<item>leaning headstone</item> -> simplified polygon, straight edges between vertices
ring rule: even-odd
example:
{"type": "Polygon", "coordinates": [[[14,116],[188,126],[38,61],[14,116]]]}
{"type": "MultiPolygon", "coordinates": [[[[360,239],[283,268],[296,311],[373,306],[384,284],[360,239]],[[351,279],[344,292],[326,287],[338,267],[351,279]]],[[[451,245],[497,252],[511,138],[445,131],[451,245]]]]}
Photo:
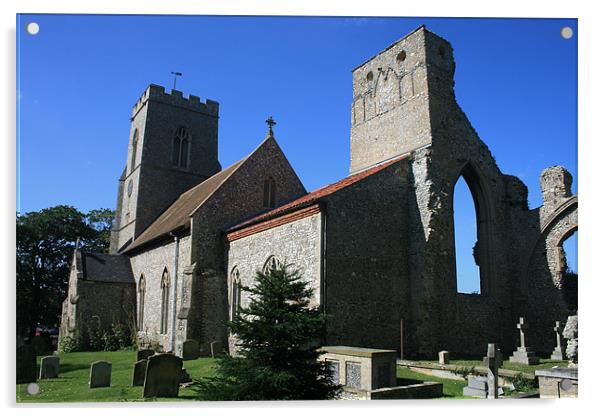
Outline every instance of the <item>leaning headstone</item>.
{"type": "Polygon", "coordinates": [[[143,397],[178,397],[179,385],[183,360],[181,358],[169,353],[162,353],[149,357],[144,384],[143,397]]]}
{"type": "Polygon", "coordinates": [[[134,365],[133,375],[132,380],[132,386],[143,386],[146,373],[147,363],[148,365],[148,359],[144,359],[137,361],[134,365]]]}
{"type": "Polygon", "coordinates": [[[487,377],[468,375],[468,385],[463,388],[463,395],[472,397],[485,398],[487,397],[487,377]]]}
{"type": "Polygon", "coordinates": [[[146,359],[151,356],[155,354],[155,351],[151,349],[141,349],[143,350],[138,350],[137,353],[136,361],[143,360],[141,359],[146,359]]]}
{"type": "Polygon", "coordinates": [[[36,382],[37,377],[37,371],[36,354],[35,350],[31,345],[23,344],[17,348],[16,357],[17,360],[16,365],[16,380],[17,384],[36,382]]]}
{"type": "Polygon", "coordinates": [[[569,367],[573,367],[578,365],[578,315],[568,316],[567,322],[563,331],[563,337],[567,339],[567,343],[566,354],[569,361],[569,367]]]}
{"type": "Polygon", "coordinates": [[[182,360],[194,360],[200,357],[200,352],[199,345],[198,341],[190,339],[183,342],[182,347],[182,360]]]}
{"type": "Polygon", "coordinates": [[[483,359],[483,366],[487,368],[487,377],[488,391],[487,398],[492,399],[498,398],[498,371],[502,364],[502,358],[501,353],[494,342],[488,345],[487,355],[483,359]]]}
{"type": "Polygon", "coordinates": [[[441,351],[438,353],[439,357],[439,364],[441,365],[445,365],[449,364],[449,352],[447,351],[441,351]]]}
{"type": "Polygon", "coordinates": [[[562,349],[561,336],[561,326],[559,321],[556,321],[555,324],[554,328],[554,332],[556,336],[556,346],[552,353],[550,358],[551,360],[560,361],[564,359],[563,348],[562,349]]]}
{"type": "Polygon", "coordinates": [[[40,379],[57,378],[59,373],[59,357],[55,356],[46,356],[41,359],[40,371],[39,376],[40,379]]]}
{"type": "Polygon", "coordinates": [[[90,377],[89,384],[90,388],[105,387],[109,387],[111,382],[111,377],[112,363],[105,361],[97,361],[92,363],[90,369],[90,377]]]}
{"type": "Polygon", "coordinates": [[[525,331],[528,327],[523,317],[520,317],[517,326],[520,332],[520,345],[517,349],[509,359],[510,362],[523,364],[530,365],[539,364],[539,358],[535,356],[534,352],[530,348],[526,347],[525,338],[525,331]]]}

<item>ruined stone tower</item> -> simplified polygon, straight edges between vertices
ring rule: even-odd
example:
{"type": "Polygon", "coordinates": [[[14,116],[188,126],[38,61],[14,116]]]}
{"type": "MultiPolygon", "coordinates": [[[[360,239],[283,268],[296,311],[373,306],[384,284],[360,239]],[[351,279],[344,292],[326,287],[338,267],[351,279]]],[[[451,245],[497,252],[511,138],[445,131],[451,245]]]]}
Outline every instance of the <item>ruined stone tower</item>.
{"type": "Polygon", "coordinates": [[[195,96],[183,97],[180,91],[172,90],[171,94],[165,92],[163,87],[151,84],[134,106],[132,110],[130,135],[126,165],[119,182],[116,216],[112,231],[110,252],[116,253],[136,238],[172,203],[185,191],[205,180],[220,170],[217,151],[218,136],[218,117],[219,103],[209,100],[202,102],[195,96]]]}
{"type": "Polygon", "coordinates": [[[444,102],[453,96],[453,86],[454,64],[451,45],[444,39],[428,31],[421,26],[353,70],[353,93],[351,139],[351,156],[350,173],[354,173],[379,163],[431,144],[433,123],[431,119],[444,102]]]}

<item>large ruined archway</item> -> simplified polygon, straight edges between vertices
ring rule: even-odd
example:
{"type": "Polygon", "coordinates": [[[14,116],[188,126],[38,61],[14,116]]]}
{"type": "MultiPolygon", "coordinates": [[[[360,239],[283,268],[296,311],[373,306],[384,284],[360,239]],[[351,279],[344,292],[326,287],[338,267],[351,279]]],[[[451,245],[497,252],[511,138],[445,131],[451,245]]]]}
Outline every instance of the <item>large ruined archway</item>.
{"type": "Polygon", "coordinates": [[[574,312],[567,301],[565,292],[566,264],[566,257],[563,247],[563,243],[578,230],[578,211],[577,196],[569,198],[550,213],[544,220],[540,227],[541,232],[529,251],[528,262],[521,277],[521,290],[525,301],[516,307],[521,316],[527,316],[531,326],[531,333],[530,337],[534,343],[533,347],[536,351],[548,354],[554,347],[554,338],[550,335],[556,321],[564,322],[569,315],[574,312]]]}

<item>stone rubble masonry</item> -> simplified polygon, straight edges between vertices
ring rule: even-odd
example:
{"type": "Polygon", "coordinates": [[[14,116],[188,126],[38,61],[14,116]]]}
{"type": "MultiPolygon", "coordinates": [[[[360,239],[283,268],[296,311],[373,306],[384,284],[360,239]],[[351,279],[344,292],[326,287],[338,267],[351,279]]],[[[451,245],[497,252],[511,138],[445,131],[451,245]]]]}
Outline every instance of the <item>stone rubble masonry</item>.
{"type": "MultiPolygon", "coordinates": [[[[578,200],[571,192],[572,176],[560,165],[543,170],[541,177],[542,207],[529,208],[527,186],[517,177],[503,173],[455,99],[453,50],[448,41],[420,27],[353,70],[353,100],[351,104],[350,175],[377,166],[386,167],[315,201],[319,211],[301,215],[293,209],[250,227],[236,230],[237,238],[226,238],[229,229],[270,210],[263,206],[263,181],[271,176],[276,184],[276,208],[308,194],[274,138],[268,137],[193,214],[184,230],[179,232],[176,354],[181,355],[183,341],[198,340],[201,355],[209,355],[213,341],[228,347],[229,274],[236,265],[246,283],[272,254],[301,267],[317,288],[315,301],[327,315],[326,344],[400,350],[403,343],[404,358],[431,358],[444,349],[452,355],[481,354],[485,345],[495,342],[507,356],[519,345],[515,323],[520,315],[530,322],[530,346],[539,355],[550,355],[556,344],[550,328],[577,312],[570,310],[563,293],[566,261],[562,243],[577,230],[578,200]],[[478,244],[473,252],[480,271],[480,292],[475,294],[458,293],[454,236],[453,192],[460,176],[465,179],[475,200],[478,244]]],[[[192,95],[186,100],[177,90],[167,95],[162,87],[151,85],[133,110],[127,165],[118,187],[118,213],[111,244],[112,252],[140,233],[183,192],[221,169],[217,157],[217,131],[218,103],[208,100],[205,104],[192,95]],[[170,167],[173,131],[182,124],[192,131],[189,170],[170,167]],[[136,128],[139,134],[137,156],[132,166],[132,137],[136,128]],[[128,181],[132,180],[132,196],[127,196],[128,181]]],[[[164,267],[173,275],[174,240],[166,237],[128,253],[137,285],[143,272],[147,280],[144,320],[140,328],[145,338],[168,348],[169,334],[159,334],[161,302],[160,281],[164,267]]],[[[68,297],[63,304],[61,334],[98,315],[107,323],[119,312],[125,299],[136,305],[137,293],[98,283],[87,288],[76,266],[70,277],[68,297]]]]}
{"type": "Polygon", "coordinates": [[[139,235],[181,194],[222,169],[218,159],[217,139],[219,103],[209,100],[202,104],[197,96],[190,95],[188,99],[183,98],[181,91],[172,90],[171,94],[165,93],[164,88],[156,85],[150,85],[136,104],[132,112],[132,120],[125,176],[119,186],[121,197],[116,215],[119,220],[112,232],[119,235],[112,240],[117,243],[111,247],[111,252],[116,252],[130,239],[139,235]],[[173,142],[174,134],[179,127],[186,127],[191,135],[187,168],[172,166],[173,142]],[[137,130],[138,134],[137,148],[134,152],[133,137],[137,130]],[[130,196],[126,191],[132,182],[132,192],[130,196]],[[135,151],[135,161],[131,159],[135,151]]]}

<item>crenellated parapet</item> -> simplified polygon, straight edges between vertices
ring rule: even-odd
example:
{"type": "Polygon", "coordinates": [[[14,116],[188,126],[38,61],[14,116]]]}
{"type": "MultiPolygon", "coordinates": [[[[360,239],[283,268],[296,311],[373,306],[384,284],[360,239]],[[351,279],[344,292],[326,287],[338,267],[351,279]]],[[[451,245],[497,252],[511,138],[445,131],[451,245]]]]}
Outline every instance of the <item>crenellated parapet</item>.
{"type": "Polygon", "coordinates": [[[219,103],[215,101],[208,99],[203,102],[199,97],[191,94],[188,97],[184,97],[182,92],[177,90],[171,90],[171,93],[166,92],[164,87],[156,84],[150,84],[139,99],[134,105],[132,111],[133,118],[149,100],[166,104],[217,117],[219,113],[219,103]]]}

